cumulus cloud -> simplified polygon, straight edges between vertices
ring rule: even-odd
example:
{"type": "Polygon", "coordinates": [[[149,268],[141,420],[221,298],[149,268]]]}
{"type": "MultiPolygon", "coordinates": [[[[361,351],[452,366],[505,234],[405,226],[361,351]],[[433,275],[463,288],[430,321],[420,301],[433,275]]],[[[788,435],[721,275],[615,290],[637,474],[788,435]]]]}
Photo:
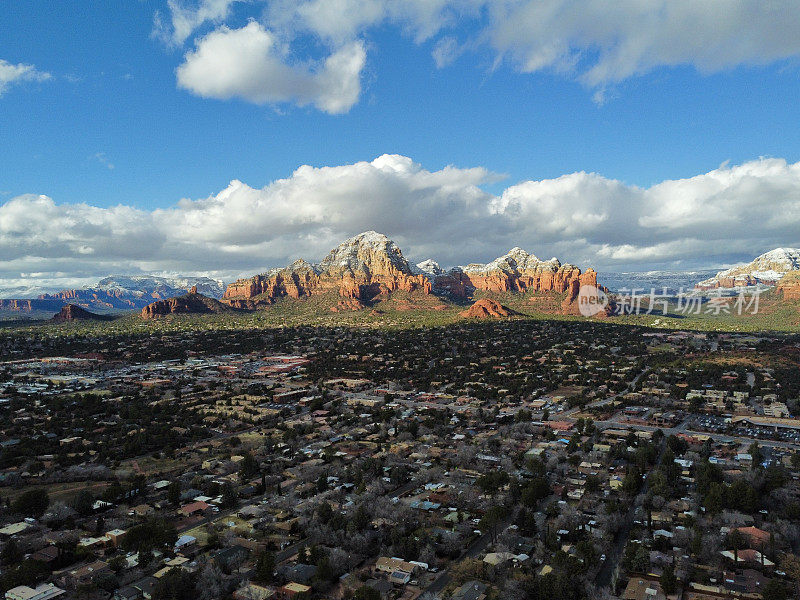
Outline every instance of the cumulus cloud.
{"type": "MultiPolygon", "coordinates": [[[[704,74],[746,65],[764,65],[800,55],[800,5],[793,0],[730,0],[719,4],[692,0],[649,0],[645,2],[609,2],[605,0],[270,0],[253,0],[251,10],[267,25],[269,32],[246,30],[253,39],[258,34],[267,50],[261,49],[258,73],[272,73],[267,84],[248,86],[228,81],[212,82],[223,72],[205,69],[200,85],[183,85],[205,96],[226,98],[238,96],[258,102],[299,98],[300,102],[309,103],[307,87],[316,88],[313,75],[300,75],[301,82],[271,94],[276,79],[286,82],[285,64],[290,63],[291,51],[278,58],[274,54],[274,36],[291,45],[296,38],[311,34],[333,55],[349,51],[347,94],[340,111],[348,110],[350,97],[358,95],[353,72],[358,64],[363,65],[364,40],[373,29],[389,25],[400,29],[416,43],[432,42],[431,54],[436,66],[443,69],[464,53],[487,50],[493,53],[495,66],[505,63],[526,74],[546,70],[579,81],[591,90],[594,101],[601,104],[614,97],[613,88],[619,82],[664,67],[689,66],[704,74]]],[[[169,0],[171,27],[164,26],[157,14],[157,30],[166,31],[170,43],[181,44],[204,23],[224,23],[235,0],[202,0],[193,6],[169,0]]],[[[230,44],[213,45],[207,40],[206,64],[216,62],[210,54],[220,48],[230,61],[237,49],[232,42],[244,38],[223,27],[218,30],[230,44]]]]}
{"type": "Polygon", "coordinates": [[[385,155],[371,161],[331,167],[302,166],[289,176],[258,189],[236,180],[219,193],[199,200],[185,199],[168,208],[146,211],[124,206],[103,208],[82,204],[58,204],[46,196],[24,195],[0,205],[0,281],[23,286],[27,280],[72,279],[135,271],[201,272],[228,279],[287,264],[300,257],[316,262],[341,240],[371,228],[393,237],[412,261],[434,258],[445,266],[492,259],[518,245],[545,259],[555,255],[563,261],[602,270],[711,267],[750,258],[777,246],[800,246],[800,164],[778,159],[761,159],[734,166],[726,165],[688,179],[664,181],[648,188],[632,186],[592,173],[576,172],[553,179],[521,182],[494,196],[481,188],[498,177],[484,168],[447,167],[432,172],[405,156],[385,155]]]}
{"type": "Polygon", "coordinates": [[[357,102],[360,92],[360,75],[367,59],[363,43],[356,42],[343,46],[319,64],[289,64],[286,50],[275,35],[254,20],[239,29],[230,29],[224,26],[199,40],[194,50],[186,54],[185,61],[177,70],[178,85],[202,97],[220,99],[241,98],[257,104],[292,102],[302,105],[312,104],[321,110],[333,114],[346,112],[357,102]]]}
{"type": "MultiPolygon", "coordinates": [[[[726,69],[739,65],[759,65],[794,56],[800,53],[800,39],[796,34],[800,25],[800,7],[791,0],[782,0],[766,4],[758,0],[733,0],[720,4],[681,0],[650,0],[646,2],[610,2],[604,0],[387,0],[289,0],[271,4],[271,16],[277,22],[312,31],[324,39],[343,40],[355,37],[370,27],[387,22],[401,25],[419,41],[426,40],[445,30],[469,32],[471,28],[478,31],[474,38],[495,50],[499,58],[507,57],[523,72],[548,69],[576,76],[589,87],[603,87],[662,66],[690,65],[705,73],[726,69]]],[[[446,65],[454,49],[453,40],[446,35],[434,47],[434,57],[440,65],[446,65]]]]}
{"type": "Polygon", "coordinates": [[[18,64],[13,64],[0,58],[0,96],[2,96],[12,84],[28,81],[33,81],[37,82],[46,81],[52,77],[49,73],[37,70],[34,65],[20,63],[18,64]]]}

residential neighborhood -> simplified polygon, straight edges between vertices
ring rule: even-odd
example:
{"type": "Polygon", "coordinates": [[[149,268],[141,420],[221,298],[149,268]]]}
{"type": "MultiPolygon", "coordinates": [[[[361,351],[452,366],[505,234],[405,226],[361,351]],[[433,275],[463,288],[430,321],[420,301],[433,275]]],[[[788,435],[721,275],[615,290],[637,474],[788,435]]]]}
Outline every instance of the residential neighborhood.
{"type": "Polygon", "coordinates": [[[63,340],[2,338],[0,372],[0,584],[7,600],[214,598],[248,600],[325,598],[394,599],[621,598],[627,600],[795,597],[800,573],[800,376],[782,357],[800,352],[797,340],[751,335],[645,331],[565,322],[505,323],[395,332],[291,328],[266,332],[246,341],[232,333],[161,336],[157,340],[73,339],[66,354],[63,340]]]}

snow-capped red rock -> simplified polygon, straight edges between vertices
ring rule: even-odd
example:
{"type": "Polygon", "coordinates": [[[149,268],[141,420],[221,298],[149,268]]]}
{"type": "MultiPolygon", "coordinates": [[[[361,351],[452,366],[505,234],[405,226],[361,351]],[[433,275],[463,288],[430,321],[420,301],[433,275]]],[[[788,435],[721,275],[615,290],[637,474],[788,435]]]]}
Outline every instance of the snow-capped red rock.
{"type": "Polygon", "coordinates": [[[397,245],[385,235],[372,231],[367,231],[345,241],[331,251],[322,261],[319,265],[320,273],[330,275],[348,273],[369,273],[373,271],[377,273],[395,271],[408,275],[412,274],[410,266],[397,245]]]}
{"type": "Polygon", "coordinates": [[[367,231],[346,240],[333,249],[319,264],[313,264],[304,260],[296,261],[287,267],[238,281],[228,286],[223,299],[233,306],[245,308],[271,303],[283,296],[298,298],[335,290],[344,298],[361,301],[366,301],[382,294],[390,294],[396,290],[431,292],[431,284],[427,275],[414,273],[399,247],[385,235],[372,231],[367,231]]]}
{"type": "Polygon", "coordinates": [[[519,272],[527,270],[539,268],[542,264],[552,265],[557,269],[560,265],[559,261],[555,258],[550,259],[550,261],[542,261],[537,257],[518,247],[514,247],[506,254],[486,264],[474,263],[465,266],[459,267],[462,271],[469,273],[485,273],[499,270],[505,272],[519,272]]]}
{"type": "Polygon", "coordinates": [[[486,264],[475,263],[455,268],[435,279],[435,287],[456,296],[465,297],[471,295],[473,290],[500,292],[552,291],[560,293],[569,292],[569,296],[577,295],[580,285],[597,285],[596,274],[591,268],[584,273],[576,266],[569,264],[562,265],[556,258],[544,261],[516,246],[506,254],[486,264]]]}
{"type": "Polygon", "coordinates": [[[424,261],[416,264],[412,269],[416,274],[424,274],[433,277],[446,273],[437,262],[432,259],[428,259],[424,261]]]}
{"type": "Polygon", "coordinates": [[[40,309],[49,310],[57,310],[64,305],[73,304],[87,310],[103,312],[113,312],[139,309],[155,301],[181,295],[195,287],[209,297],[220,298],[224,292],[224,284],[220,281],[205,277],[166,277],[150,275],[112,275],[102,279],[94,286],[81,288],[67,289],[52,293],[40,294],[37,298],[23,301],[14,300],[0,302],[0,308],[9,307],[13,310],[27,311],[40,309]]]}
{"type": "Polygon", "coordinates": [[[713,277],[697,283],[695,289],[706,290],[720,288],[730,288],[761,285],[770,286],[777,285],[786,274],[792,271],[800,270],[800,249],[788,248],[778,248],[760,255],[750,263],[735,266],[729,269],[719,272],[713,277]]]}
{"type": "Polygon", "coordinates": [[[411,267],[398,246],[384,235],[370,230],[349,239],[336,247],[318,265],[302,260],[282,269],[275,269],[254,277],[237,281],[227,287],[223,300],[234,307],[248,308],[271,303],[283,296],[299,298],[335,290],[344,298],[365,302],[380,296],[385,296],[399,290],[428,294],[434,291],[457,297],[468,297],[476,290],[500,292],[553,291],[559,293],[567,292],[567,304],[573,303],[581,284],[597,285],[596,274],[591,268],[584,273],[574,265],[562,264],[555,258],[545,261],[517,247],[487,264],[476,263],[444,271],[437,262],[430,259],[411,267]]]}

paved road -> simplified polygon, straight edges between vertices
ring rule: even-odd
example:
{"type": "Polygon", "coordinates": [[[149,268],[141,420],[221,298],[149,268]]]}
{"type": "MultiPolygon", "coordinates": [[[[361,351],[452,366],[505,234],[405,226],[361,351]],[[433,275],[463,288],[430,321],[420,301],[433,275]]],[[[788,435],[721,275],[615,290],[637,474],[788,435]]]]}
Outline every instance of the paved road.
{"type": "MultiPolygon", "coordinates": [[[[614,544],[612,548],[609,552],[605,561],[598,572],[595,578],[595,582],[598,587],[608,587],[615,571],[622,557],[625,548],[628,542],[633,525],[636,508],[636,504],[633,501],[626,514],[622,528],[616,533],[614,544]]],[[[667,445],[664,442],[655,463],[659,465],[667,445]]],[[[649,486],[649,476],[645,481],[640,492],[642,494],[646,494],[649,486]]]]}
{"type": "MultiPolygon", "coordinates": [[[[455,564],[466,558],[476,558],[485,552],[491,541],[491,536],[487,534],[482,534],[472,541],[453,564],[455,564]]],[[[446,568],[422,593],[438,594],[450,583],[451,578],[446,568]]],[[[502,532],[510,526],[514,519],[515,511],[512,511],[512,515],[510,516],[499,526],[498,531],[502,532]]]]}

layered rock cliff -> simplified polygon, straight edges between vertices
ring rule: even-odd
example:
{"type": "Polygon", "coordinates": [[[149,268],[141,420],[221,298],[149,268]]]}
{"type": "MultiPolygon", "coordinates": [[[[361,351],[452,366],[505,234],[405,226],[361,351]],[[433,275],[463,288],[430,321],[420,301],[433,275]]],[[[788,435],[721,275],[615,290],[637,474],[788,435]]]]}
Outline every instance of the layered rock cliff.
{"type": "Polygon", "coordinates": [[[506,254],[487,264],[473,264],[455,268],[434,278],[434,288],[458,297],[469,297],[475,290],[493,292],[546,292],[567,293],[568,302],[574,302],[581,285],[597,285],[596,271],[589,269],[584,273],[577,267],[569,264],[562,265],[556,258],[543,261],[519,248],[514,248],[506,254]]]}
{"type": "Polygon", "coordinates": [[[141,312],[142,318],[147,319],[156,318],[173,314],[199,314],[220,313],[233,310],[228,306],[215,299],[207,297],[197,292],[197,288],[193,287],[188,294],[181,296],[156,301],[144,307],[141,312]]]}
{"type": "Polygon", "coordinates": [[[285,268],[274,270],[229,284],[222,301],[234,307],[249,308],[272,303],[282,297],[299,298],[334,291],[344,298],[361,302],[368,302],[381,295],[387,295],[399,290],[411,292],[431,293],[431,284],[427,275],[414,273],[398,246],[384,235],[371,231],[357,235],[347,240],[335,248],[317,265],[300,259],[285,268]]]}
{"type": "Polygon", "coordinates": [[[36,311],[45,311],[50,312],[57,311],[64,306],[64,302],[58,299],[42,298],[34,299],[0,299],[0,309],[17,312],[26,313],[36,311]]]}
{"type": "Polygon", "coordinates": [[[777,288],[784,300],[800,300],[800,269],[786,274],[781,280],[777,288]]]}
{"type": "Polygon", "coordinates": [[[411,267],[394,241],[372,230],[348,239],[330,252],[318,265],[301,259],[285,267],[229,284],[222,301],[236,308],[253,308],[271,304],[281,297],[300,298],[333,291],[346,300],[347,307],[358,307],[378,298],[385,298],[398,290],[468,299],[476,292],[546,292],[567,293],[562,309],[571,311],[581,285],[597,285],[596,272],[589,268],[585,273],[574,265],[562,264],[555,258],[543,261],[519,248],[515,248],[488,264],[472,264],[445,271],[434,260],[427,260],[411,267]]]}

